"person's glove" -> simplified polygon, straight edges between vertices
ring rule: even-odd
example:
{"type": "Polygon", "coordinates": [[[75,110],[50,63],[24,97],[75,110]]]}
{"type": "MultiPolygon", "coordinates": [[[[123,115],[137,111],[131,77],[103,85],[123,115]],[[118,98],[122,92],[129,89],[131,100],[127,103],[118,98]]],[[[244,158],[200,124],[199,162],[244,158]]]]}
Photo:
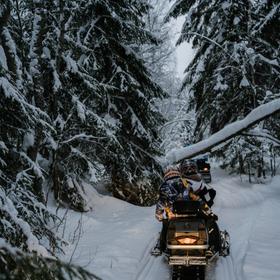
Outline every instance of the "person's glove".
{"type": "Polygon", "coordinates": [[[189,198],[190,196],[191,200],[195,201],[199,201],[200,199],[200,197],[194,193],[190,191],[189,194],[189,198]]]}
{"type": "Polygon", "coordinates": [[[207,216],[215,221],[219,220],[218,219],[218,216],[214,214],[209,206],[205,203],[203,203],[202,208],[202,210],[207,216]]]}
{"type": "Polygon", "coordinates": [[[215,221],[219,220],[218,219],[218,216],[216,215],[212,212],[211,212],[209,216],[215,221]]]}
{"type": "Polygon", "coordinates": [[[155,216],[157,220],[161,222],[163,219],[163,214],[161,213],[156,213],[155,216]]]}
{"type": "Polygon", "coordinates": [[[170,220],[175,218],[175,214],[171,211],[168,213],[168,219],[170,220]]]}

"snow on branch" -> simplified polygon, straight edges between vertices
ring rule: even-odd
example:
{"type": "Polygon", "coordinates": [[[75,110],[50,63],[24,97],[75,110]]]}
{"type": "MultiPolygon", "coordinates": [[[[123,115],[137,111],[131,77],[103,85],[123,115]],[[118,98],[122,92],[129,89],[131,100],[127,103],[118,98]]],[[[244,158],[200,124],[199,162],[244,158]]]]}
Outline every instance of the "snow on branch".
{"type": "Polygon", "coordinates": [[[242,133],[242,135],[252,137],[256,137],[265,138],[271,142],[278,146],[280,146],[280,139],[278,139],[269,134],[269,132],[264,130],[259,130],[253,129],[255,130],[251,130],[245,133],[242,133]]]}
{"type": "Polygon", "coordinates": [[[90,141],[98,139],[104,139],[108,137],[98,137],[90,135],[86,135],[85,133],[81,133],[81,134],[76,135],[67,140],[66,140],[60,143],[65,144],[72,142],[76,140],[79,140],[90,141]]]}
{"type": "Polygon", "coordinates": [[[258,25],[257,23],[257,28],[255,28],[255,29],[252,33],[253,37],[255,35],[262,30],[263,30],[263,29],[272,18],[277,16],[278,11],[280,11],[280,4],[277,4],[266,16],[263,20],[259,21],[258,25]]]}
{"type": "Polygon", "coordinates": [[[7,197],[3,189],[1,187],[0,190],[0,210],[4,212],[9,214],[15,224],[20,228],[27,239],[26,241],[28,248],[30,252],[34,251],[43,256],[49,256],[49,254],[45,248],[41,245],[40,246],[39,241],[37,238],[33,233],[31,228],[29,224],[21,218],[20,219],[18,211],[16,208],[14,204],[11,199],[7,197]]]}
{"type": "Polygon", "coordinates": [[[135,112],[134,111],[132,107],[127,103],[128,109],[131,115],[131,124],[133,128],[136,131],[134,132],[138,137],[144,136],[151,141],[150,135],[149,134],[135,112]]]}
{"type": "Polygon", "coordinates": [[[19,104],[24,114],[28,116],[31,119],[35,119],[37,120],[38,115],[42,116],[46,119],[49,119],[48,115],[43,111],[37,107],[34,106],[26,101],[26,99],[18,92],[16,87],[15,87],[4,77],[0,77],[0,89],[2,89],[5,97],[13,100],[19,104]],[[28,114],[28,111],[31,111],[32,114],[28,114]]]}
{"type": "Polygon", "coordinates": [[[243,131],[257,123],[262,120],[267,118],[272,115],[280,111],[280,98],[272,101],[265,104],[261,105],[253,110],[242,120],[236,121],[224,127],[223,129],[212,135],[207,139],[201,141],[197,143],[184,148],[178,149],[173,149],[167,153],[166,157],[167,163],[175,163],[186,158],[191,158],[195,156],[209,151],[216,146],[226,141],[239,134],[243,131]]]}

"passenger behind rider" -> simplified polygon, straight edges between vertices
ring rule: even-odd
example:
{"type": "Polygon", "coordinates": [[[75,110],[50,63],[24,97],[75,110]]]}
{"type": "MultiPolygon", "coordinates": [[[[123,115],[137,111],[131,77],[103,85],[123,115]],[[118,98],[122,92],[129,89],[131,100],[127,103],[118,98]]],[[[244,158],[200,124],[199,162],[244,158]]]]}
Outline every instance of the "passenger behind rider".
{"type": "Polygon", "coordinates": [[[199,200],[205,203],[201,205],[204,212],[208,217],[207,221],[207,225],[209,232],[209,242],[211,245],[210,250],[219,251],[221,247],[220,243],[220,234],[218,226],[216,222],[219,218],[211,211],[210,207],[212,207],[214,203],[214,199],[216,195],[216,191],[211,187],[205,183],[203,181],[201,177],[198,173],[197,164],[193,161],[189,160],[185,160],[180,163],[180,168],[181,178],[184,185],[189,186],[189,195],[191,200],[199,200]]]}
{"type": "Polygon", "coordinates": [[[190,160],[185,160],[180,163],[179,169],[181,174],[181,177],[184,185],[189,185],[190,189],[192,190],[191,195],[193,194],[194,195],[192,199],[195,200],[195,195],[198,196],[211,208],[214,203],[214,199],[216,195],[216,191],[211,187],[205,183],[203,181],[201,177],[198,173],[198,171],[197,166],[195,162],[190,160]]]}

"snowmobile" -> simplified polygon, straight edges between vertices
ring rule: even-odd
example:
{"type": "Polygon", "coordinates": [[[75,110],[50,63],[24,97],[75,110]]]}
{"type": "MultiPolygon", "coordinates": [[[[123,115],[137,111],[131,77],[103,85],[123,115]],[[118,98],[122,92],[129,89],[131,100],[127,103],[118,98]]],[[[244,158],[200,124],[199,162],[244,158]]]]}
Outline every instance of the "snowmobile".
{"type": "Polygon", "coordinates": [[[173,206],[174,218],[169,221],[167,236],[167,246],[166,255],[169,265],[172,266],[172,280],[182,279],[186,279],[190,280],[195,279],[204,279],[205,275],[205,268],[219,256],[228,256],[230,252],[229,234],[225,231],[220,231],[216,221],[218,216],[206,214],[202,207],[200,202],[196,201],[176,201],[173,206]]]}
{"type": "Polygon", "coordinates": [[[211,168],[209,163],[207,162],[207,158],[198,158],[200,159],[196,159],[196,164],[199,172],[206,183],[211,183],[212,179],[210,168],[211,168]]]}

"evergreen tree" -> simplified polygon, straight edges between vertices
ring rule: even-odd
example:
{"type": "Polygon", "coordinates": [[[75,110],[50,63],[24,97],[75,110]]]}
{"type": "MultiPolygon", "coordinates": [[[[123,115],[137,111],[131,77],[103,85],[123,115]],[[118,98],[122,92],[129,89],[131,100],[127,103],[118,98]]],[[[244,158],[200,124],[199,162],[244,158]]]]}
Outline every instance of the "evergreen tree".
{"type": "Polygon", "coordinates": [[[44,160],[48,163],[46,170],[50,175],[50,182],[58,202],[65,203],[72,208],[82,211],[88,210],[83,194],[82,179],[86,178],[90,181],[96,182],[98,173],[102,170],[101,159],[99,149],[103,146],[98,143],[100,138],[107,137],[107,131],[111,125],[101,116],[96,114],[97,100],[101,97],[100,90],[101,86],[96,79],[93,72],[96,63],[93,51],[86,44],[82,44],[80,40],[80,32],[84,27],[77,22],[81,7],[77,1],[50,1],[26,2],[26,9],[30,14],[25,25],[30,28],[32,36],[27,40],[30,46],[29,57],[29,67],[28,71],[31,78],[30,89],[32,97],[38,88],[36,104],[50,116],[52,126],[52,134],[42,138],[42,147],[40,152],[44,160]]]}
{"type": "Polygon", "coordinates": [[[172,23],[165,23],[165,17],[169,9],[169,0],[147,0],[148,4],[152,7],[148,11],[144,18],[146,29],[157,38],[157,44],[145,44],[140,48],[139,52],[145,61],[145,64],[151,73],[153,80],[157,82],[169,95],[177,93],[178,89],[177,84],[173,82],[177,75],[176,70],[176,64],[174,38],[172,27],[172,23]]]}
{"type": "MultiPolygon", "coordinates": [[[[268,0],[266,1],[256,1],[255,5],[254,14],[255,23],[252,29],[252,34],[255,41],[255,45],[259,49],[261,54],[260,59],[262,62],[257,69],[257,79],[261,88],[263,88],[265,99],[264,97],[264,102],[266,102],[276,98],[280,98],[280,36],[279,32],[280,18],[280,1],[268,0]]],[[[280,129],[279,114],[278,114],[262,123],[263,133],[273,139],[280,139],[280,129]]],[[[280,153],[277,141],[268,141],[267,146],[267,154],[269,154],[271,158],[271,164],[272,174],[275,175],[275,167],[273,163],[276,155],[280,153]]]]}
{"type": "MultiPolygon", "coordinates": [[[[46,113],[48,120],[44,120],[47,129],[43,128],[42,122],[33,126],[28,135],[34,139],[28,150],[28,155],[34,162],[39,158],[45,172],[50,174],[51,184],[57,200],[79,210],[87,210],[83,196],[82,179],[97,182],[102,172],[110,174],[113,193],[136,203],[146,203],[152,199],[154,192],[154,181],[158,180],[160,168],[155,158],[159,154],[157,128],[163,118],[152,102],[163,95],[161,88],[152,81],[142,59],[137,55],[138,45],[156,43],[156,39],[146,29],[142,18],[149,8],[145,1],[132,1],[131,3],[111,1],[96,2],[92,1],[63,1],[50,0],[46,1],[15,1],[13,33],[15,38],[15,46],[20,46],[19,60],[21,69],[17,70],[15,65],[14,72],[25,76],[18,79],[25,91],[27,100],[46,113]],[[144,177],[149,179],[143,183],[144,177]]],[[[38,191],[41,187],[42,180],[36,182],[38,191]]]]}
{"type": "Polygon", "coordinates": [[[29,102],[23,61],[21,55],[25,51],[18,48],[16,43],[19,29],[18,18],[12,18],[16,14],[14,8],[17,3],[7,0],[1,4],[0,11],[0,106],[0,219],[0,279],[68,279],[74,274],[80,279],[91,279],[95,277],[81,268],[65,264],[50,257],[61,250],[61,241],[52,228],[55,228],[59,219],[47,209],[41,186],[43,178],[43,172],[32,149],[36,141],[35,128],[39,129],[47,134],[49,130],[49,118],[47,114],[29,102]]]}
{"type": "Polygon", "coordinates": [[[193,96],[191,105],[195,105],[197,116],[197,139],[201,138],[204,132],[214,133],[223,127],[227,123],[234,121],[239,116],[245,115],[250,109],[250,106],[254,106],[254,97],[248,87],[249,69],[246,69],[244,62],[247,58],[247,53],[250,46],[246,45],[248,38],[248,12],[250,4],[249,1],[217,1],[215,2],[199,1],[191,7],[186,21],[183,27],[181,36],[178,42],[188,39],[189,40],[193,38],[194,47],[198,48],[197,54],[189,67],[184,83],[189,89],[193,96]],[[244,102],[247,97],[248,101],[244,102]],[[239,104],[243,104],[241,108],[239,104]]]}
{"type": "MultiPolygon", "coordinates": [[[[279,1],[268,0],[266,1],[257,1],[255,5],[254,14],[254,24],[252,28],[252,33],[254,41],[255,47],[259,50],[260,54],[259,58],[260,62],[256,71],[256,79],[258,82],[258,88],[263,90],[264,102],[266,102],[276,98],[280,98],[280,80],[279,76],[280,72],[280,36],[278,28],[280,21],[280,5],[279,1]]],[[[264,124],[264,128],[271,132],[273,136],[279,139],[280,135],[279,115],[272,118],[264,124]]]]}
{"type": "Polygon", "coordinates": [[[114,195],[138,204],[150,203],[154,196],[155,186],[155,180],[158,180],[160,168],[154,157],[160,154],[158,146],[159,142],[157,128],[162,121],[162,117],[153,104],[153,98],[160,98],[163,94],[161,89],[152,81],[143,61],[137,54],[138,46],[145,43],[156,43],[154,37],[146,31],[142,18],[149,8],[144,1],[109,1],[98,2],[86,1],[80,6],[85,8],[80,10],[84,23],[88,28],[81,32],[80,36],[90,36],[91,40],[87,44],[93,44],[94,54],[96,61],[96,68],[93,73],[102,87],[102,95],[97,104],[97,114],[104,117],[114,128],[108,131],[108,138],[101,142],[106,150],[101,151],[102,161],[109,172],[112,180],[111,188],[114,195]]]}
{"type": "Polygon", "coordinates": [[[148,0],[148,2],[152,7],[144,18],[148,30],[157,37],[158,43],[156,44],[146,44],[141,47],[139,52],[145,61],[146,66],[150,71],[154,80],[165,90],[167,94],[165,98],[156,100],[156,104],[160,111],[167,121],[160,128],[160,133],[162,140],[161,146],[164,151],[168,151],[175,147],[182,147],[191,143],[192,143],[192,139],[194,119],[192,114],[185,115],[185,110],[189,101],[186,98],[186,91],[180,91],[180,80],[177,73],[176,64],[175,46],[174,42],[175,38],[174,33],[174,22],[165,22],[165,17],[170,8],[169,0],[148,0]]]}
{"type": "MultiPolygon", "coordinates": [[[[274,62],[273,58],[266,55],[259,36],[255,36],[253,31],[256,26],[255,12],[259,5],[250,1],[177,1],[168,15],[177,17],[182,14],[186,14],[186,20],[178,43],[192,40],[194,46],[197,50],[196,56],[188,68],[183,86],[189,90],[191,95],[190,109],[195,107],[197,122],[195,133],[197,141],[218,131],[227,124],[245,116],[255,107],[265,102],[269,87],[273,87],[272,81],[263,82],[265,76],[278,72],[278,67],[274,62]]],[[[258,148],[260,156],[263,144],[262,140],[245,138],[237,144],[236,140],[223,148],[223,152],[230,153],[231,157],[225,156],[225,162],[233,166],[239,161],[241,153],[246,157],[258,148]],[[246,147],[250,147],[251,152],[245,153],[246,147]]],[[[275,53],[275,48],[271,46],[267,53],[275,53]]]]}
{"type": "Polygon", "coordinates": [[[50,164],[48,168],[53,182],[53,189],[58,200],[80,210],[87,210],[83,197],[82,180],[86,179],[96,182],[100,173],[105,170],[111,174],[113,192],[118,195],[128,192],[122,198],[141,203],[151,198],[153,189],[148,188],[150,183],[137,187],[136,179],[142,182],[147,170],[151,177],[158,178],[153,172],[160,169],[153,157],[159,153],[157,139],[157,126],[161,121],[161,117],[152,103],[153,98],[162,96],[162,90],[152,82],[142,60],[137,56],[135,50],[136,46],[145,42],[155,42],[153,36],[147,32],[141,19],[149,7],[144,3],[136,1],[129,4],[110,1],[99,3],[92,1],[49,1],[26,2],[26,17],[25,25],[32,35],[26,39],[30,48],[28,58],[28,72],[31,79],[30,90],[31,96],[37,96],[36,104],[50,116],[53,128],[51,137],[41,137],[41,145],[50,164]],[[146,192],[150,193],[148,198],[140,197],[146,192]],[[127,190],[122,192],[121,187],[127,190]],[[130,191],[134,198],[130,197],[130,191]]]}
{"type": "Polygon", "coordinates": [[[59,203],[81,211],[88,211],[83,186],[83,180],[97,182],[103,173],[110,175],[112,192],[119,197],[141,205],[153,203],[160,167],[155,156],[160,155],[158,129],[163,119],[153,102],[164,95],[162,89],[153,81],[143,61],[137,53],[139,45],[158,43],[153,35],[145,29],[143,18],[149,8],[145,1],[87,1],[41,0],[33,1],[3,0],[0,7],[0,176],[0,267],[0,278],[7,279],[31,278],[62,279],[74,275],[79,279],[87,279],[95,277],[78,267],[74,267],[47,257],[61,250],[61,241],[51,228],[55,228],[59,219],[46,208],[46,197],[43,191],[43,182],[47,179],[46,185],[50,184],[59,203]]]}

